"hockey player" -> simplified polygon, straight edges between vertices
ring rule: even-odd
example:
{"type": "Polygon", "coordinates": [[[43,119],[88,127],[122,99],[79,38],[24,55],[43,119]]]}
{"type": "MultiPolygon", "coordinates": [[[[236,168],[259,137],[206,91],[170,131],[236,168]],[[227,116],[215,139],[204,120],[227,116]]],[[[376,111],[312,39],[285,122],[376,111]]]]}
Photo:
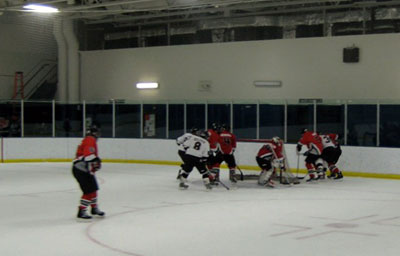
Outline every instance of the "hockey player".
{"type": "Polygon", "coordinates": [[[97,182],[95,174],[101,167],[101,160],[98,155],[97,144],[97,138],[99,137],[100,133],[97,127],[93,126],[88,129],[85,137],[78,147],[75,160],[73,162],[72,172],[74,177],[77,181],[83,193],[79,204],[77,218],[80,219],[88,220],[95,216],[103,217],[106,214],[98,208],[97,199],[97,192],[99,188],[97,182]],[[87,209],[90,205],[91,209],[91,216],[87,214],[87,209]]]}
{"type": "Polygon", "coordinates": [[[330,172],[329,178],[340,179],[344,178],[342,173],[336,165],[337,162],[342,152],[340,146],[338,142],[338,134],[329,133],[329,134],[320,135],[322,144],[323,144],[322,158],[327,164],[330,171],[330,172]]]}
{"type": "Polygon", "coordinates": [[[210,171],[211,173],[210,177],[212,186],[213,185],[218,185],[219,181],[220,169],[220,164],[222,161],[222,155],[220,150],[219,141],[219,128],[217,124],[213,123],[208,131],[208,141],[210,145],[210,155],[207,162],[207,167],[210,171]]]}
{"type": "Polygon", "coordinates": [[[230,127],[225,124],[221,126],[221,131],[219,135],[219,143],[222,155],[222,160],[226,162],[228,166],[229,170],[229,175],[230,181],[236,183],[237,181],[236,176],[235,178],[236,163],[234,155],[234,151],[235,151],[237,145],[236,140],[236,136],[232,133],[230,131],[230,127]]]}
{"type": "MultiPolygon", "coordinates": [[[[186,152],[186,148],[184,148],[183,143],[187,140],[194,135],[198,135],[199,133],[199,132],[198,128],[194,127],[193,127],[190,132],[191,133],[186,133],[175,140],[178,146],[178,154],[184,163],[184,156],[186,152]]],[[[182,171],[184,168],[184,164],[181,164],[181,168],[178,172],[177,179],[179,179],[182,171]]]]}
{"type": "Polygon", "coordinates": [[[271,141],[264,144],[260,149],[257,154],[256,159],[258,165],[262,170],[258,180],[258,184],[263,186],[274,187],[273,178],[275,174],[275,168],[279,168],[283,171],[285,169],[283,149],[283,144],[279,137],[273,137],[271,141]]]}
{"type": "Polygon", "coordinates": [[[320,136],[316,132],[308,131],[307,129],[303,129],[302,136],[298,142],[296,149],[299,156],[303,145],[307,147],[307,151],[303,154],[306,156],[305,160],[307,171],[308,169],[309,178],[307,182],[319,179],[323,174],[323,161],[321,157],[323,147],[320,136]]]}
{"type": "MultiPolygon", "coordinates": [[[[209,177],[209,173],[206,167],[206,163],[209,155],[210,148],[209,143],[207,140],[207,132],[202,132],[198,135],[193,135],[187,138],[182,144],[183,148],[185,148],[185,153],[183,157],[184,162],[183,169],[179,178],[180,180],[179,188],[183,189],[187,189],[189,187],[186,183],[189,175],[195,166],[201,175],[205,186],[207,190],[211,190],[210,180],[209,177]]],[[[183,141],[183,138],[179,137],[177,141],[183,141]]]]}

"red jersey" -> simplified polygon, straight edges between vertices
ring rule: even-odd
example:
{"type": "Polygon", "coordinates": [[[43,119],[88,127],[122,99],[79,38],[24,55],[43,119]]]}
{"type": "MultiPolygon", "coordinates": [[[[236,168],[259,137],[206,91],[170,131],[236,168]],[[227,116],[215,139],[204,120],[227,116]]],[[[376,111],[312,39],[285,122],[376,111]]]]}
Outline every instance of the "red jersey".
{"type": "Polygon", "coordinates": [[[276,159],[281,159],[284,157],[283,154],[283,144],[281,143],[276,143],[272,141],[270,142],[268,142],[262,146],[257,155],[258,157],[262,158],[272,156],[272,158],[273,160],[276,156],[276,159]]]}
{"type": "Polygon", "coordinates": [[[210,145],[210,150],[214,152],[218,151],[219,149],[219,136],[217,132],[212,129],[210,129],[208,130],[208,134],[209,136],[208,141],[210,145]]]}
{"type": "Polygon", "coordinates": [[[323,147],[320,136],[315,132],[310,131],[306,131],[302,136],[299,141],[298,144],[307,146],[307,147],[311,154],[319,155],[322,153],[323,147]]]}
{"type": "Polygon", "coordinates": [[[90,158],[93,157],[98,157],[98,153],[97,146],[96,138],[92,136],[86,136],[78,147],[76,154],[76,158],[81,158],[79,157],[85,158],[90,156],[90,158]]]}
{"type": "Polygon", "coordinates": [[[219,135],[219,142],[220,148],[223,154],[233,154],[233,152],[236,148],[236,136],[228,131],[224,130],[226,131],[222,131],[219,135]]]}

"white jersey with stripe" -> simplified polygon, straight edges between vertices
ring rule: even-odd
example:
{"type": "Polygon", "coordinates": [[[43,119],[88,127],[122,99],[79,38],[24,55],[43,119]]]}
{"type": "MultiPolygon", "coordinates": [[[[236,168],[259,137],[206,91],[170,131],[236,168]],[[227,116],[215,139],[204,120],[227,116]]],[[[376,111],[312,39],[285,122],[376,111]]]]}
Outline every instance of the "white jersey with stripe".
{"type": "Polygon", "coordinates": [[[186,147],[185,149],[183,143],[186,141],[194,135],[191,133],[186,133],[176,139],[176,142],[178,146],[178,150],[185,151],[186,151],[186,147]]]}
{"type": "Polygon", "coordinates": [[[322,144],[324,149],[329,147],[333,147],[336,148],[336,146],[333,141],[332,141],[328,135],[320,135],[322,144]]]}
{"type": "Polygon", "coordinates": [[[205,158],[209,156],[210,146],[208,141],[198,136],[192,135],[193,136],[186,138],[188,139],[183,142],[183,147],[186,148],[186,153],[187,155],[191,155],[200,158],[205,158]]]}

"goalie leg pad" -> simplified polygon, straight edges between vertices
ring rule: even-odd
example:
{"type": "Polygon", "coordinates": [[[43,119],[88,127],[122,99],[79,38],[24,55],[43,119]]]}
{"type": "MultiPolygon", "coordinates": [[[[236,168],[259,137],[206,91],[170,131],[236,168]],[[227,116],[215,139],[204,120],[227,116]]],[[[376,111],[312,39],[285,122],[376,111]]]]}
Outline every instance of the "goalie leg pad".
{"type": "Polygon", "coordinates": [[[270,179],[272,175],[273,172],[270,170],[262,170],[262,172],[261,172],[258,180],[258,184],[261,185],[266,185],[270,179]]]}

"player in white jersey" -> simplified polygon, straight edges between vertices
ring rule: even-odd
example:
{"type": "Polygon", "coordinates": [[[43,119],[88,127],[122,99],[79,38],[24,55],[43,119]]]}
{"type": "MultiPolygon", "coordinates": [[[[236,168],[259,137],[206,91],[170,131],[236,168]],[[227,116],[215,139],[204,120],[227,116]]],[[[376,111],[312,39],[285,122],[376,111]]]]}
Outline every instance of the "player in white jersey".
{"type": "MultiPolygon", "coordinates": [[[[176,139],[176,142],[178,146],[178,154],[184,163],[184,156],[186,152],[186,148],[184,146],[184,142],[186,141],[194,135],[198,134],[199,132],[198,128],[193,127],[190,133],[186,133],[176,139]]],[[[184,164],[181,164],[181,168],[178,172],[177,179],[179,179],[182,171],[184,168],[184,164]]]]}
{"type": "Polygon", "coordinates": [[[337,141],[339,135],[335,134],[322,134],[324,135],[320,135],[322,144],[323,144],[323,150],[321,155],[322,159],[326,162],[330,171],[330,175],[329,178],[339,179],[343,179],[343,175],[336,165],[337,162],[341,154],[341,151],[340,146],[337,141]]]}
{"type": "Polygon", "coordinates": [[[197,135],[188,136],[185,140],[181,137],[176,140],[179,141],[183,141],[182,145],[185,150],[185,153],[183,157],[184,164],[183,165],[183,169],[179,178],[180,182],[179,187],[182,189],[186,189],[189,187],[186,183],[188,177],[195,166],[202,176],[204,184],[207,190],[211,190],[210,180],[209,177],[209,173],[206,167],[206,163],[209,155],[210,147],[209,143],[207,140],[207,132],[203,131],[197,135]]]}

